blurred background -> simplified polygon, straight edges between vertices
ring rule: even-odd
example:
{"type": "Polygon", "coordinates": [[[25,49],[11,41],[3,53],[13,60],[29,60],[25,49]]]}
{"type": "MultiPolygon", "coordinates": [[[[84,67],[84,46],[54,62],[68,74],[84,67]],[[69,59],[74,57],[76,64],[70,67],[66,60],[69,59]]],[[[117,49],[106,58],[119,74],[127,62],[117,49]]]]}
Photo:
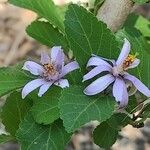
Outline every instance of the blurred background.
{"type": "MultiPolygon", "coordinates": [[[[29,59],[32,57],[39,57],[40,51],[44,49],[48,49],[47,47],[40,44],[28,36],[25,32],[26,26],[29,25],[32,20],[36,19],[36,14],[30,11],[13,6],[7,3],[7,0],[0,0],[0,67],[12,65],[26,58],[29,59]]],[[[125,127],[121,133],[117,141],[111,149],[114,150],[150,150],[150,121],[147,120],[144,127],[140,129],[137,129],[130,126],[125,127]]],[[[100,150],[92,141],[91,135],[96,123],[91,125],[91,124],[87,125],[78,131],[73,135],[72,140],[66,149],[69,150],[100,150]]],[[[146,4],[141,6],[136,5],[133,10],[134,12],[142,15],[146,18],[150,20],[150,4],[146,4]]],[[[0,146],[0,150],[19,150],[19,145],[13,142],[12,143],[2,144],[0,146]]],[[[0,124],[0,134],[5,133],[4,125],[0,124]]],[[[57,4],[63,4],[67,1],[63,0],[58,0],[54,2],[57,4]]],[[[5,103],[2,101],[0,101],[0,107],[5,103]]],[[[82,2],[87,4],[86,0],[82,2]]],[[[102,136],[98,138],[103,138],[102,136]]],[[[77,2],[76,0],[73,1],[77,2]]]]}

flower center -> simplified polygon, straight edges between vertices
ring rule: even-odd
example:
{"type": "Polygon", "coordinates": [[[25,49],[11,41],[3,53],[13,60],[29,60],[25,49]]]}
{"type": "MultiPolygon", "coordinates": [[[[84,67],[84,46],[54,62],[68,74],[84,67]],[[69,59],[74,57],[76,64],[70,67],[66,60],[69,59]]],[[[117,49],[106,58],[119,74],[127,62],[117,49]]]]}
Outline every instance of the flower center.
{"type": "Polygon", "coordinates": [[[129,55],[125,60],[123,64],[123,70],[125,70],[135,61],[137,54],[133,55],[129,55]]]}
{"type": "Polygon", "coordinates": [[[124,74],[124,70],[125,72],[129,66],[135,61],[137,54],[133,55],[128,55],[128,56],[123,63],[123,65],[119,66],[114,66],[112,70],[114,76],[123,75],[124,74]]]}
{"type": "Polygon", "coordinates": [[[114,76],[118,76],[122,74],[124,73],[122,72],[124,72],[122,67],[113,66],[115,67],[112,68],[112,72],[114,76]]]}
{"type": "Polygon", "coordinates": [[[45,70],[44,75],[45,76],[49,76],[47,75],[53,76],[57,74],[57,72],[53,64],[44,64],[43,66],[45,70]]]}

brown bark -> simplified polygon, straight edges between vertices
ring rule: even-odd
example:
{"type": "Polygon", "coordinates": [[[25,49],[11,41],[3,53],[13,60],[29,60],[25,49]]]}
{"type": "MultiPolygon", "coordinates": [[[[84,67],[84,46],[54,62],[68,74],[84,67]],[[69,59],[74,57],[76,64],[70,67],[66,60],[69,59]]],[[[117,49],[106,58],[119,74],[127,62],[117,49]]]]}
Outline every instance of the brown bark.
{"type": "Polygon", "coordinates": [[[100,21],[101,20],[107,24],[108,28],[109,28],[114,32],[115,32],[122,27],[123,24],[132,10],[133,6],[133,4],[132,0],[105,0],[104,4],[102,5],[98,11],[97,17],[100,21]]]}

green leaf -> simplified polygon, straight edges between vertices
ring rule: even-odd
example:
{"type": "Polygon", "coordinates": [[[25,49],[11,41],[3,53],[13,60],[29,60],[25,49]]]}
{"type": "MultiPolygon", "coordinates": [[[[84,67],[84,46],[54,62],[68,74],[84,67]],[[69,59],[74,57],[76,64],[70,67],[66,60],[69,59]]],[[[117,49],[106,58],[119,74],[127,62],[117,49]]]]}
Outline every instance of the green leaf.
{"type": "Polygon", "coordinates": [[[31,115],[32,114],[28,114],[25,119],[21,124],[16,136],[21,145],[21,150],[64,150],[65,145],[66,145],[70,138],[70,134],[66,133],[66,132],[62,124],[62,121],[60,120],[57,121],[51,125],[46,126],[40,125],[36,123],[31,115]]]}
{"type": "Polygon", "coordinates": [[[141,113],[142,119],[146,118],[144,119],[150,118],[150,104],[149,103],[145,106],[144,107],[142,111],[142,115],[141,113]]]}
{"type": "Polygon", "coordinates": [[[145,37],[149,37],[150,39],[150,21],[147,19],[141,16],[140,15],[136,22],[135,27],[141,31],[141,32],[144,36],[145,37]]]}
{"type": "Polygon", "coordinates": [[[150,21],[142,16],[141,16],[134,14],[130,14],[127,19],[124,25],[124,27],[131,28],[135,27],[135,28],[139,30],[146,39],[147,37],[147,40],[150,40],[150,21]]]}
{"type": "Polygon", "coordinates": [[[106,0],[95,0],[94,5],[95,6],[100,5],[106,0]]]}
{"type": "Polygon", "coordinates": [[[129,14],[129,15],[126,20],[123,27],[128,27],[133,28],[135,25],[139,17],[139,16],[134,13],[133,13],[129,14]]]}
{"type": "Polygon", "coordinates": [[[81,67],[85,67],[86,64],[92,53],[93,54],[100,55],[101,57],[112,58],[116,58],[117,55],[118,57],[118,44],[116,40],[115,41],[115,37],[103,22],[98,21],[96,17],[85,9],[84,8],[74,4],[72,4],[68,6],[68,11],[66,12],[65,21],[65,30],[71,49],[73,52],[75,56],[81,67]]]}
{"type": "Polygon", "coordinates": [[[94,14],[97,15],[97,13],[100,7],[101,7],[105,0],[95,0],[94,3],[94,14]]]}
{"type": "Polygon", "coordinates": [[[81,70],[78,69],[74,71],[69,73],[70,74],[66,75],[66,78],[70,81],[68,82],[72,85],[82,85],[83,83],[82,84],[83,76],[83,72],[82,74],[81,70]]]}
{"type": "Polygon", "coordinates": [[[0,136],[0,144],[3,144],[10,141],[14,140],[14,138],[12,136],[3,134],[1,135],[0,136]]]}
{"type": "Polygon", "coordinates": [[[26,31],[28,34],[29,35],[33,38],[45,45],[50,46],[48,47],[59,46],[63,46],[61,47],[66,48],[67,46],[67,42],[65,38],[62,33],[60,33],[58,29],[53,27],[49,22],[33,21],[35,22],[31,22],[33,23],[27,27],[26,31]]]}
{"type": "Polygon", "coordinates": [[[130,119],[124,114],[114,114],[111,118],[106,121],[102,123],[95,129],[93,134],[94,138],[94,142],[101,147],[105,148],[109,148],[110,147],[116,142],[118,136],[118,132],[122,129],[120,128],[123,127],[127,125],[129,123],[130,119]]]}
{"type": "Polygon", "coordinates": [[[97,120],[100,122],[102,122],[111,117],[112,114],[114,110],[114,102],[113,98],[107,96],[103,97],[97,96],[99,97],[94,97],[86,96],[83,92],[83,88],[82,88],[79,86],[74,86],[63,90],[62,95],[59,102],[60,114],[60,115],[63,120],[64,124],[65,127],[68,132],[72,132],[79,128],[85,124],[93,120],[97,120]]]}
{"type": "Polygon", "coordinates": [[[49,21],[49,22],[57,27],[63,31],[64,29],[64,24],[63,24],[65,11],[67,7],[63,8],[65,7],[61,7],[55,6],[55,5],[52,0],[9,0],[9,4],[10,3],[17,6],[25,8],[31,10],[35,12],[41,17],[43,17],[49,21]]]}
{"type": "Polygon", "coordinates": [[[136,98],[135,95],[130,97],[129,96],[129,101],[127,107],[126,106],[126,111],[131,114],[135,112],[137,112],[137,107],[138,103],[136,98]]]}
{"type": "Polygon", "coordinates": [[[142,81],[146,86],[150,87],[150,73],[149,75],[150,69],[150,55],[149,46],[150,46],[143,37],[141,33],[135,28],[128,28],[128,27],[122,30],[121,30],[117,33],[118,39],[122,39],[122,42],[125,37],[130,41],[132,47],[131,48],[131,53],[134,54],[138,53],[137,59],[138,58],[140,59],[140,63],[139,66],[133,69],[130,69],[129,72],[134,75],[142,81]]]}
{"type": "Polygon", "coordinates": [[[21,66],[16,66],[4,68],[0,68],[0,96],[2,96],[16,89],[18,89],[22,87],[28,82],[35,77],[33,77],[33,76],[27,73],[20,68],[23,66],[19,65],[21,66]]]}
{"type": "Polygon", "coordinates": [[[149,2],[149,0],[133,0],[133,2],[141,4],[143,4],[147,2],[149,2]]]}
{"type": "Polygon", "coordinates": [[[28,112],[31,107],[31,103],[28,103],[30,102],[26,100],[22,100],[21,93],[15,92],[11,94],[10,95],[7,99],[5,104],[2,109],[2,113],[1,115],[3,124],[4,124],[7,131],[13,136],[15,136],[16,131],[19,127],[20,122],[24,119],[25,114],[28,112]]]}
{"type": "Polygon", "coordinates": [[[41,98],[37,96],[37,94],[33,97],[31,96],[32,100],[33,98],[35,103],[31,109],[31,112],[36,122],[40,124],[42,123],[45,124],[49,124],[53,122],[59,118],[59,114],[58,103],[61,93],[61,89],[57,87],[55,87],[51,88],[46,94],[44,94],[41,98]]]}

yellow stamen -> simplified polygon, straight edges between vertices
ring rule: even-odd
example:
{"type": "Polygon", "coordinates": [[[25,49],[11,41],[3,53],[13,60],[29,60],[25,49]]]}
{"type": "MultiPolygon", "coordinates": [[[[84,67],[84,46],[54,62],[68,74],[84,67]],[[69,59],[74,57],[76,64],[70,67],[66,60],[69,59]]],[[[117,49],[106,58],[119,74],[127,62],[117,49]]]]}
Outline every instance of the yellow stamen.
{"type": "Polygon", "coordinates": [[[54,64],[44,64],[43,66],[46,72],[45,71],[45,76],[49,75],[47,74],[52,75],[54,75],[58,72],[54,69],[56,68],[52,65],[54,64]]]}
{"type": "Polygon", "coordinates": [[[127,58],[125,60],[123,64],[123,69],[126,70],[126,68],[127,68],[135,61],[136,57],[138,54],[137,52],[135,55],[133,55],[129,54],[127,58]]]}

